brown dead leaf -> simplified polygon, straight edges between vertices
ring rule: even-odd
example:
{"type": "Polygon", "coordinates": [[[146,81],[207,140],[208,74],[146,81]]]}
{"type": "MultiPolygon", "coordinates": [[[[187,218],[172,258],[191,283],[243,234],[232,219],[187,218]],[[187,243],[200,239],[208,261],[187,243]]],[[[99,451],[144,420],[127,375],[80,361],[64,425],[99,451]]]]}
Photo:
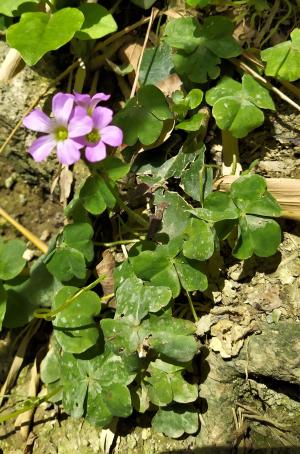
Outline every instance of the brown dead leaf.
{"type": "MultiPolygon", "coordinates": [[[[113,274],[115,267],[115,260],[113,255],[111,251],[108,249],[102,253],[102,259],[96,267],[96,271],[98,276],[105,276],[105,279],[101,283],[103,290],[104,296],[108,295],[114,292],[114,281],[113,274]]],[[[111,299],[109,303],[110,307],[115,307],[115,299],[111,299]]]]}

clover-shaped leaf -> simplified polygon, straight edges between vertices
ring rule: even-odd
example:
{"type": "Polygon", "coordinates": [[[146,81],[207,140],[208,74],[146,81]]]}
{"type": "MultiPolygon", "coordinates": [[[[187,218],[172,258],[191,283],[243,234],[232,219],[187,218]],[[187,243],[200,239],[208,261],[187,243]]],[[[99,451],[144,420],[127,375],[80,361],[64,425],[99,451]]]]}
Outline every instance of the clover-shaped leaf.
{"type": "Polygon", "coordinates": [[[174,56],[174,63],[178,74],[187,75],[192,82],[203,83],[207,81],[208,77],[214,79],[218,77],[220,73],[220,69],[218,65],[221,63],[221,58],[229,58],[234,57],[240,54],[240,47],[232,36],[234,25],[228,18],[217,16],[207,17],[201,26],[197,19],[192,17],[186,17],[177,19],[169,22],[166,27],[165,36],[165,41],[172,47],[178,49],[174,56]]]}
{"type": "Polygon", "coordinates": [[[139,321],[143,319],[149,312],[157,312],[168,304],[172,296],[171,290],[165,286],[157,286],[145,285],[142,280],[141,280],[136,277],[132,277],[125,280],[120,287],[118,287],[116,294],[117,305],[116,314],[117,317],[126,316],[132,320],[139,321]]]}
{"type": "Polygon", "coordinates": [[[197,385],[190,384],[183,379],[182,374],[184,367],[174,365],[157,359],[155,362],[150,363],[145,378],[145,382],[147,385],[149,398],[152,403],[158,406],[164,406],[169,404],[173,401],[180,403],[187,403],[194,402],[198,396],[198,389],[197,385]]]}
{"type": "Polygon", "coordinates": [[[26,247],[25,243],[20,240],[12,240],[5,242],[0,238],[0,279],[5,280],[9,280],[15,278],[23,269],[26,263],[26,261],[23,257],[26,247]]]}
{"type": "Polygon", "coordinates": [[[266,49],[261,52],[261,58],[266,64],[265,75],[276,77],[292,82],[298,80],[300,77],[300,62],[299,58],[300,52],[300,28],[295,28],[291,34],[291,40],[280,43],[270,48],[266,49]]]}
{"type": "Polygon", "coordinates": [[[80,190],[79,197],[82,204],[87,211],[93,215],[97,215],[101,214],[105,210],[107,206],[111,208],[115,205],[115,200],[102,177],[96,175],[92,175],[87,178],[80,190]]]}
{"type": "Polygon", "coordinates": [[[236,219],[239,217],[239,211],[237,207],[234,203],[230,194],[223,192],[217,192],[210,193],[204,200],[203,208],[195,208],[190,211],[192,214],[200,219],[213,223],[227,220],[236,219]]]}
{"type": "Polygon", "coordinates": [[[48,14],[43,12],[23,13],[19,22],[9,27],[7,31],[7,40],[10,46],[18,50],[25,62],[29,65],[34,65],[49,51],[58,49],[71,40],[76,32],[80,29],[84,21],[84,16],[82,12],[75,8],[64,8],[52,14],[48,14]]]}
{"type": "Polygon", "coordinates": [[[193,335],[195,331],[195,326],[193,323],[186,320],[172,318],[169,314],[164,314],[164,316],[159,316],[151,315],[149,319],[144,320],[141,325],[141,338],[147,338],[150,346],[156,353],[163,355],[173,360],[180,362],[188,362],[193,358],[198,348],[197,343],[193,335]]]}
{"type": "Polygon", "coordinates": [[[271,219],[250,215],[246,215],[240,219],[238,237],[233,250],[233,255],[242,260],[251,257],[253,253],[260,257],[267,257],[275,254],[281,241],[281,232],[280,227],[277,222],[271,219]]]}
{"type": "Polygon", "coordinates": [[[155,192],[155,204],[158,205],[161,203],[167,205],[163,215],[162,222],[162,227],[160,231],[165,234],[170,238],[178,237],[180,235],[184,232],[189,221],[190,217],[188,210],[193,207],[187,203],[178,193],[169,191],[164,191],[160,189],[155,192]]]}
{"type": "Polygon", "coordinates": [[[217,86],[209,90],[206,94],[206,99],[207,103],[213,106],[213,114],[220,129],[226,130],[230,131],[233,136],[239,138],[245,137],[248,133],[262,124],[264,120],[264,115],[260,108],[266,109],[275,110],[273,101],[267,89],[264,88],[249,75],[244,75],[241,84],[228,77],[224,77],[217,86]]]}
{"type": "Polygon", "coordinates": [[[85,351],[96,343],[99,336],[99,332],[93,317],[99,314],[101,307],[101,303],[97,293],[90,291],[86,291],[75,297],[74,296],[79,290],[77,287],[65,286],[56,294],[53,306],[54,311],[65,304],[73,298],[75,299],[64,309],[57,314],[53,324],[55,336],[64,351],[72,353],[81,353],[85,351]]]}
{"type": "Polygon", "coordinates": [[[76,223],[68,225],[64,228],[63,235],[63,242],[68,246],[77,250],[81,252],[85,257],[87,261],[92,261],[94,253],[93,248],[93,243],[91,239],[93,235],[93,230],[92,226],[88,223],[76,223]]]}
{"type": "Polygon", "coordinates": [[[142,61],[139,75],[139,79],[141,84],[155,84],[166,79],[171,73],[174,68],[172,60],[172,55],[171,48],[166,43],[162,43],[159,47],[151,48],[146,49],[144,53],[142,61]]]}
{"type": "Polygon", "coordinates": [[[172,405],[166,408],[160,408],[154,417],[152,421],[152,427],[158,432],[162,432],[167,436],[173,438],[178,438],[184,434],[184,433],[193,434],[197,432],[199,428],[199,422],[198,411],[194,406],[190,405],[189,406],[185,405],[172,405]]]}
{"type": "Polygon", "coordinates": [[[104,351],[101,355],[97,351],[97,356],[90,358],[90,355],[84,354],[77,358],[69,353],[64,353],[62,357],[61,368],[62,368],[61,377],[63,388],[63,404],[65,409],[71,416],[78,417],[85,416],[86,419],[95,425],[104,426],[108,425],[114,416],[122,417],[126,417],[130,415],[132,411],[131,398],[127,385],[131,383],[135,376],[135,374],[127,370],[126,365],[119,355],[118,356],[109,351],[104,351]]]}
{"type": "Polygon", "coordinates": [[[232,199],[238,208],[243,212],[249,214],[274,217],[281,216],[282,211],[278,203],[272,195],[267,190],[267,185],[265,179],[259,175],[253,175],[249,174],[239,177],[231,186],[231,195],[232,199]]]}
{"type": "Polygon", "coordinates": [[[105,319],[101,320],[101,326],[104,336],[107,347],[111,349],[114,353],[122,355],[123,353],[128,354],[137,351],[141,340],[139,334],[139,326],[137,326],[131,321],[124,317],[120,319],[105,319]]]}
{"type": "Polygon", "coordinates": [[[175,258],[173,262],[183,288],[188,291],[196,291],[194,290],[205,291],[208,286],[208,282],[207,277],[201,264],[198,260],[191,260],[187,258],[182,254],[181,254],[175,258]]]}
{"type": "Polygon", "coordinates": [[[51,274],[57,279],[62,282],[68,281],[75,277],[80,279],[84,279],[86,275],[86,264],[84,256],[81,252],[73,248],[66,246],[58,246],[53,253],[47,259],[46,265],[51,274]]]}
{"type": "Polygon", "coordinates": [[[80,30],[81,31],[77,31],[75,37],[82,40],[98,39],[117,30],[117,25],[113,17],[106,8],[100,5],[96,4],[82,4],[78,9],[83,13],[84,17],[84,21],[80,30]]]}
{"type": "Polygon", "coordinates": [[[144,145],[151,145],[158,139],[163,129],[164,121],[172,118],[172,114],[170,111],[164,95],[158,88],[152,85],[148,85],[141,88],[133,99],[129,100],[124,109],[122,110],[115,116],[114,123],[124,131],[124,142],[128,145],[134,145],[138,140],[144,145]]]}

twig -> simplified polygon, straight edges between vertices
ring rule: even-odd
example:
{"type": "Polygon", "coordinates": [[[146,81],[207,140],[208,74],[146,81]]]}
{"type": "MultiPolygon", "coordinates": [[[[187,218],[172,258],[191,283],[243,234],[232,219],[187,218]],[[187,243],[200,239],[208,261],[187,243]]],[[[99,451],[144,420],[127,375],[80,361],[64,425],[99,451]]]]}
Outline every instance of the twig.
{"type": "Polygon", "coordinates": [[[280,98],[288,103],[297,110],[300,111],[300,106],[280,90],[272,85],[268,80],[259,74],[249,66],[247,64],[236,59],[231,59],[234,65],[238,67],[247,73],[251,74],[254,78],[270,90],[277,94],[280,98]]]}
{"type": "Polygon", "coordinates": [[[47,244],[42,241],[35,235],[19,223],[2,208],[0,206],[0,216],[1,216],[5,219],[12,225],[24,236],[32,243],[43,253],[45,254],[47,252],[48,248],[47,244]]]}
{"type": "Polygon", "coordinates": [[[0,82],[6,82],[10,80],[16,73],[19,67],[20,69],[22,65],[22,63],[24,66],[24,62],[22,62],[22,59],[21,54],[15,49],[9,49],[9,50],[0,68],[0,82]]]}
{"type": "Polygon", "coordinates": [[[155,18],[158,13],[158,9],[152,8],[150,18],[148,25],[147,30],[143,44],[136,71],[135,76],[134,82],[132,88],[130,96],[130,98],[134,97],[136,90],[138,82],[140,70],[144,53],[145,51],[152,25],[155,18]]]}

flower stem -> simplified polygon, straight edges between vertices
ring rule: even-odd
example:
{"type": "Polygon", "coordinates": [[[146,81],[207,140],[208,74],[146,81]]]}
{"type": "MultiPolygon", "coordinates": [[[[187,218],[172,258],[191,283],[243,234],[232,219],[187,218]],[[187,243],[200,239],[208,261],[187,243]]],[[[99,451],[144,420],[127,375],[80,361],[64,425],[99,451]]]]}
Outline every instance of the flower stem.
{"type": "Polygon", "coordinates": [[[122,240],[111,242],[94,242],[94,245],[99,246],[111,247],[124,244],[124,245],[129,244],[133,244],[141,241],[138,239],[132,239],[130,240],[122,240]]]}
{"type": "Polygon", "coordinates": [[[192,314],[194,318],[195,322],[198,322],[198,317],[195,310],[192,299],[191,298],[190,294],[187,290],[186,293],[190,307],[192,314]]]}

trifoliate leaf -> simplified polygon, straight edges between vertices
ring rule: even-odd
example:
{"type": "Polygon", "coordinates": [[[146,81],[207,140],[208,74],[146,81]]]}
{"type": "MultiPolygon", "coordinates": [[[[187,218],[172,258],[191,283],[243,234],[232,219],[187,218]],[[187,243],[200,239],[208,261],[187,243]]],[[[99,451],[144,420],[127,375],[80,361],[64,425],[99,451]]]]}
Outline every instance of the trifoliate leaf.
{"type": "Polygon", "coordinates": [[[251,215],[245,215],[239,221],[239,228],[237,240],[233,250],[233,255],[239,259],[243,260],[248,258],[255,254],[260,257],[268,257],[275,254],[281,241],[281,232],[279,224],[272,219],[264,218],[251,215]]]}
{"type": "Polygon", "coordinates": [[[191,132],[199,131],[205,117],[205,113],[199,112],[191,117],[191,118],[185,120],[181,122],[176,125],[175,129],[181,129],[186,131],[191,132]]]}
{"type": "Polygon", "coordinates": [[[208,282],[207,277],[202,266],[201,262],[195,260],[191,260],[187,258],[181,254],[175,258],[173,262],[175,266],[177,272],[182,286],[185,290],[190,291],[196,291],[194,290],[205,291],[208,286],[208,282]]]}
{"type": "Polygon", "coordinates": [[[139,333],[138,334],[139,327],[130,322],[127,318],[122,318],[120,319],[105,319],[101,320],[101,327],[103,331],[104,336],[107,348],[113,351],[113,352],[122,356],[123,353],[128,354],[137,351],[140,340],[139,333]]]}
{"type": "Polygon", "coordinates": [[[79,251],[84,255],[87,261],[92,261],[94,253],[93,243],[91,240],[93,236],[93,230],[92,226],[88,223],[73,223],[75,224],[68,225],[64,228],[63,233],[63,241],[66,245],[79,251]]]}
{"type": "Polygon", "coordinates": [[[132,320],[139,321],[143,319],[149,312],[157,312],[168,304],[172,296],[171,290],[165,286],[152,286],[143,284],[143,281],[135,277],[125,280],[121,286],[117,289],[116,296],[117,303],[116,316],[118,317],[125,316],[132,320]]]}
{"type": "Polygon", "coordinates": [[[96,4],[82,4],[78,9],[83,13],[84,17],[84,21],[80,30],[76,33],[75,37],[81,40],[98,39],[117,30],[117,25],[113,17],[106,8],[100,5],[96,4]]]}
{"type": "Polygon", "coordinates": [[[145,382],[147,383],[149,399],[153,403],[158,406],[163,406],[167,405],[173,401],[180,403],[187,403],[194,402],[198,396],[198,386],[190,384],[183,379],[182,374],[184,368],[157,359],[156,361],[151,363],[147,371],[145,378],[145,382]]]}
{"type": "Polygon", "coordinates": [[[55,348],[51,348],[48,352],[46,356],[43,360],[41,364],[41,379],[44,383],[48,384],[53,383],[57,381],[61,378],[60,357],[60,356],[57,349],[55,348]]]}
{"type": "Polygon", "coordinates": [[[9,27],[7,31],[7,40],[10,46],[18,50],[25,62],[29,65],[34,65],[49,51],[58,49],[71,40],[76,32],[80,29],[84,21],[84,16],[82,12],[75,8],[64,8],[52,14],[48,14],[43,12],[23,13],[19,22],[9,27]]]}
{"type": "Polygon", "coordinates": [[[300,52],[300,28],[295,28],[291,34],[291,40],[280,43],[270,48],[261,51],[261,58],[266,64],[265,75],[280,78],[292,82],[298,80],[300,77],[300,62],[299,58],[300,52]]]}
{"type": "Polygon", "coordinates": [[[80,191],[80,200],[86,210],[90,213],[96,215],[100,214],[106,209],[106,205],[103,194],[103,181],[100,177],[95,175],[96,176],[91,176],[87,178],[85,182],[80,191]]]}
{"type": "Polygon", "coordinates": [[[213,114],[220,129],[229,130],[234,137],[241,138],[245,137],[248,133],[262,124],[264,120],[264,115],[260,108],[275,110],[273,101],[267,89],[264,88],[249,75],[244,75],[241,84],[228,77],[224,77],[218,85],[210,90],[206,94],[206,101],[213,106],[213,114]]]}
{"type": "Polygon", "coordinates": [[[74,277],[76,277],[80,279],[84,279],[86,275],[86,265],[84,255],[79,251],[73,248],[64,246],[59,246],[61,247],[57,247],[53,254],[49,259],[46,264],[49,271],[55,278],[61,282],[68,281],[74,277]]]}
{"type": "Polygon", "coordinates": [[[240,54],[240,47],[232,36],[234,28],[233,23],[227,18],[220,16],[212,16],[205,19],[202,26],[196,18],[190,17],[180,18],[169,22],[166,27],[165,34],[165,41],[172,47],[179,49],[174,56],[175,68],[179,74],[186,75],[192,82],[203,83],[207,81],[208,77],[213,79],[219,76],[220,70],[218,65],[221,63],[221,58],[231,58],[240,54]]]}
{"type": "Polygon", "coordinates": [[[183,233],[189,221],[190,216],[187,211],[192,208],[178,193],[174,192],[164,191],[160,189],[155,192],[155,204],[158,205],[162,203],[166,204],[167,206],[164,212],[162,220],[162,227],[160,231],[165,234],[170,238],[177,237],[183,233]]]}
{"type": "Polygon", "coordinates": [[[195,331],[195,325],[191,322],[185,320],[173,318],[170,315],[166,314],[163,316],[159,316],[151,315],[149,319],[144,320],[141,325],[140,331],[141,338],[147,338],[149,344],[154,351],[171,359],[180,362],[188,362],[193,358],[198,348],[197,343],[193,335],[195,331]]]}
{"type": "Polygon", "coordinates": [[[203,208],[197,208],[190,211],[193,215],[208,222],[217,222],[225,220],[233,219],[237,219],[239,216],[239,211],[232,199],[230,193],[220,192],[214,192],[205,197],[203,208]]]}
{"type": "Polygon", "coordinates": [[[259,175],[248,174],[240,177],[231,185],[231,195],[232,199],[238,208],[244,213],[263,216],[276,217],[281,215],[282,211],[278,203],[272,195],[267,190],[266,180],[259,175]]]}
{"type": "Polygon", "coordinates": [[[177,438],[183,435],[184,433],[193,434],[197,432],[199,427],[199,421],[198,412],[194,406],[188,406],[173,405],[167,408],[160,408],[152,420],[152,427],[158,432],[162,432],[167,436],[173,438],[177,438]]]}
{"type": "Polygon", "coordinates": [[[181,184],[186,194],[190,196],[195,200],[200,201],[200,172],[204,164],[204,160],[205,146],[203,145],[201,149],[201,153],[195,161],[182,173],[181,184]]]}
{"type": "Polygon", "coordinates": [[[151,145],[158,139],[163,129],[164,121],[172,118],[172,114],[170,111],[164,95],[158,88],[152,85],[148,85],[143,87],[138,91],[137,95],[126,104],[125,108],[118,113],[114,119],[114,123],[124,131],[124,142],[128,145],[134,145],[138,140],[144,145],[151,145]]]}
{"type": "Polygon", "coordinates": [[[25,243],[20,240],[11,240],[4,243],[0,237],[0,279],[5,280],[9,280],[15,278],[23,269],[26,263],[26,261],[23,257],[26,247],[25,243]]]}
{"type": "Polygon", "coordinates": [[[108,178],[114,182],[126,176],[128,173],[130,169],[130,164],[127,163],[120,160],[120,159],[113,156],[107,156],[104,160],[94,164],[94,167],[101,172],[103,172],[108,178]]]}
{"type": "MultiPolygon", "coordinates": [[[[94,320],[94,317],[100,313],[101,305],[100,299],[96,293],[91,291],[85,291],[75,298],[74,301],[56,315],[53,325],[55,336],[58,342],[65,352],[76,353],[82,353],[94,345],[97,341],[99,336],[99,332],[94,320]]],[[[69,286],[65,286],[56,295],[52,308],[55,310],[67,303],[80,289],[69,286]]]]}

